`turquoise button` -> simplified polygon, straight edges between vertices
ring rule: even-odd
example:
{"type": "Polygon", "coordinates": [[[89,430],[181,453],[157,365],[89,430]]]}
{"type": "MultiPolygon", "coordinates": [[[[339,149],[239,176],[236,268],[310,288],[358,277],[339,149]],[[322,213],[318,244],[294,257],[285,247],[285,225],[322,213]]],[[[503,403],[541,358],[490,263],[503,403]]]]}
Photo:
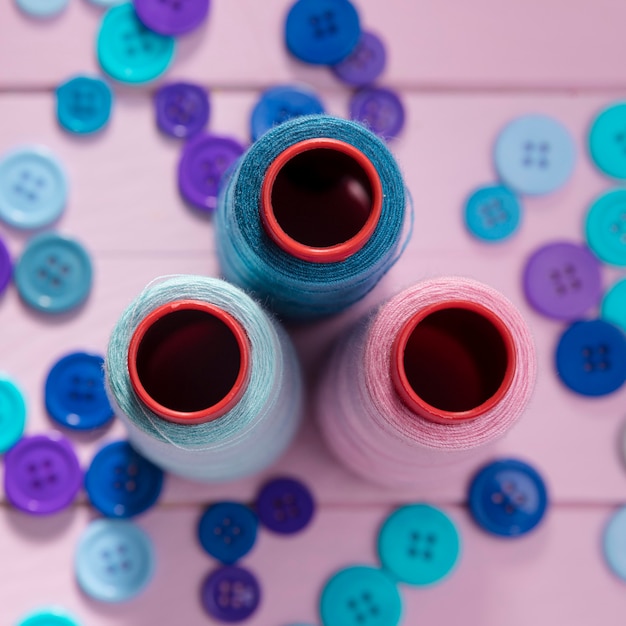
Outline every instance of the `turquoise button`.
{"type": "Polygon", "coordinates": [[[26,407],[23,394],[12,380],[4,375],[0,373],[0,453],[4,453],[16,443],[21,437],[24,430],[26,419],[26,407]]]}
{"type": "Polygon", "coordinates": [[[320,612],[324,626],[397,626],[400,622],[402,611],[402,603],[397,587],[387,574],[375,568],[363,566],[356,566],[339,571],[325,584],[320,601],[320,612]]]}
{"type": "Polygon", "coordinates": [[[489,242],[495,242],[503,240],[511,236],[518,228],[521,218],[521,209],[520,204],[515,194],[505,187],[498,185],[482,187],[474,191],[466,201],[465,212],[465,219],[466,225],[471,234],[477,238],[489,242]]]}
{"type": "Polygon", "coordinates": [[[626,266],[626,190],[615,190],[600,196],[592,205],[587,215],[585,228],[588,245],[599,258],[607,263],[619,266],[626,266]]]}
{"type": "Polygon", "coordinates": [[[52,608],[38,610],[28,615],[18,622],[17,626],[80,626],[76,620],[62,609],[52,608]]]}
{"type": "Polygon", "coordinates": [[[69,0],[16,0],[16,3],[20,10],[32,17],[40,19],[47,19],[55,16],[64,10],[68,4],[69,0]]]}
{"type": "Polygon", "coordinates": [[[460,552],[460,537],[454,524],[444,512],[427,504],[417,504],[403,507],[397,510],[385,521],[379,534],[378,549],[380,560],[384,567],[393,577],[402,582],[418,586],[430,585],[439,581],[449,574],[457,563],[460,552]]]}
{"type": "Polygon", "coordinates": [[[605,320],[619,327],[626,333],[626,279],[622,279],[613,285],[605,295],[601,304],[601,317],[605,320]]]}
{"type": "Polygon", "coordinates": [[[626,103],[618,103],[607,108],[600,113],[593,122],[589,136],[589,148],[592,160],[599,169],[609,176],[620,179],[626,179],[626,103]]]}
{"type": "Polygon", "coordinates": [[[132,4],[127,3],[110,8],[103,17],[97,39],[97,56],[103,70],[113,78],[119,81],[134,84],[147,82],[155,79],[167,69],[173,59],[175,51],[175,40],[171,37],[158,34],[148,29],[139,21],[132,4]]]}
{"type": "Polygon", "coordinates": [[[106,125],[110,117],[112,102],[112,91],[104,81],[97,77],[77,76],[60,85],[56,90],[57,112],[57,118],[61,127],[70,132],[78,134],[84,134],[96,132],[106,125]]]}

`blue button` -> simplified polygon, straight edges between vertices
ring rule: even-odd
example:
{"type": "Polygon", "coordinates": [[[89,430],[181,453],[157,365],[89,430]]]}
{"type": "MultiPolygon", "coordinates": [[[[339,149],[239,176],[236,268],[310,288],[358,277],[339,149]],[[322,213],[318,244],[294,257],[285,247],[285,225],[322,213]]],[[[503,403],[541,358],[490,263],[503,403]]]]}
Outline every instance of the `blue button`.
{"type": "Polygon", "coordinates": [[[46,19],[56,16],[64,10],[68,4],[69,0],[16,0],[16,4],[23,12],[32,17],[40,19],[46,19]]]}
{"type": "Polygon", "coordinates": [[[623,580],[626,580],[626,507],[622,507],[615,512],[611,517],[604,531],[603,540],[603,548],[604,556],[608,566],[616,576],[623,580]]]}
{"type": "Polygon", "coordinates": [[[350,55],[355,48],[361,36],[361,32],[358,13],[352,4],[347,0],[299,0],[290,8],[286,21],[285,34],[287,47],[294,56],[303,61],[311,64],[332,65],[338,63],[350,55]]]}
{"type": "Polygon", "coordinates": [[[136,452],[127,441],[117,441],[104,446],[95,455],[85,476],[85,488],[91,504],[106,517],[130,518],[146,511],[156,503],[161,493],[164,478],[162,470],[136,452]]]}
{"type": "Polygon", "coordinates": [[[398,626],[402,615],[402,602],[397,587],[387,574],[380,570],[364,566],[356,566],[341,570],[328,581],[323,589],[320,601],[320,613],[324,626],[379,626],[398,626]]]}
{"type": "Polygon", "coordinates": [[[76,551],[74,564],[77,581],[84,593],[97,600],[114,603],[129,600],[144,590],[153,577],[156,559],[152,542],[146,533],[132,522],[121,520],[108,520],[100,519],[92,522],[83,533],[79,540],[76,551]]]}
{"type": "Polygon", "coordinates": [[[104,360],[101,356],[79,352],[66,355],[55,363],[48,374],[45,385],[45,402],[48,413],[53,420],[62,426],[77,430],[89,430],[102,427],[113,419],[113,411],[106,395],[104,383],[104,360]]]}
{"type": "Polygon", "coordinates": [[[452,520],[441,510],[426,504],[416,504],[397,509],[384,523],[378,536],[378,552],[382,565],[395,579],[408,584],[421,586],[430,585],[439,581],[451,573],[458,560],[460,551],[460,539],[459,534],[452,520]]]}
{"type": "Polygon", "coordinates": [[[324,114],[324,107],[320,100],[311,90],[297,86],[278,86],[267,90],[263,93],[252,111],[251,120],[251,137],[254,142],[271,128],[293,118],[314,114],[324,114]]]}
{"type": "Polygon", "coordinates": [[[206,552],[224,564],[231,565],[247,554],[255,544],[259,519],[249,507],[233,502],[222,502],[210,506],[201,517],[198,526],[198,536],[200,543],[206,552]]]}
{"type": "Polygon", "coordinates": [[[57,118],[61,127],[70,132],[78,134],[86,134],[95,132],[103,128],[109,120],[112,106],[112,91],[104,81],[97,77],[77,76],[60,85],[56,90],[57,112],[57,118]]]}
{"type": "Polygon", "coordinates": [[[26,406],[23,394],[12,379],[3,374],[0,374],[0,454],[5,452],[13,446],[21,437],[24,430],[26,419],[26,406]]]}
{"type": "Polygon", "coordinates": [[[465,207],[465,223],[471,234],[484,241],[495,242],[509,238],[518,228],[521,220],[521,209],[519,201],[515,194],[503,186],[496,185],[478,188],[467,199],[465,207]]]}
{"type": "Polygon", "coordinates": [[[44,146],[27,146],[16,149],[5,155],[0,161],[0,219],[13,227],[23,229],[34,229],[49,225],[60,216],[66,206],[68,190],[67,180],[62,167],[54,155],[44,146]]]}
{"type": "Polygon", "coordinates": [[[626,179],[626,103],[621,102],[613,105],[603,110],[593,121],[589,137],[589,149],[593,161],[600,170],[609,176],[619,179],[626,179]]]}
{"type": "Polygon", "coordinates": [[[236,566],[222,566],[210,573],[203,582],[201,588],[201,603],[207,615],[220,622],[241,622],[251,617],[257,609],[261,601],[261,587],[255,575],[249,570],[236,566]]]}
{"type": "Polygon", "coordinates": [[[70,614],[59,608],[46,608],[30,613],[19,621],[17,626],[79,626],[79,622],[74,619],[70,614]]]}
{"type": "Polygon", "coordinates": [[[386,52],[384,44],[378,36],[370,32],[362,32],[361,38],[353,52],[345,59],[332,67],[332,71],[339,80],[351,86],[364,86],[373,83],[382,73],[386,64],[386,52]]]}
{"type": "Polygon", "coordinates": [[[601,305],[601,317],[605,320],[617,326],[626,332],[626,279],[622,279],[613,285],[605,295],[601,305]]]}
{"type": "Polygon", "coordinates": [[[547,508],[548,502],[546,489],[543,480],[536,470],[526,463],[511,458],[494,462],[482,468],[472,480],[469,491],[469,507],[474,520],[486,531],[504,537],[514,537],[523,535],[534,529],[541,521],[547,508]]]}
{"type": "Polygon", "coordinates": [[[349,103],[349,109],[350,119],[358,121],[364,125],[372,132],[385,139],[391,139],[399,135],[405,125],[405,114],[404,107],[397,93],[389,89],[377,87],[365,87],[355,92],[349,103]]]}
{"type": "Polygon", "coordinates": [[[107,8],[127,2],[129,0],[87,0],[92,4],[99,7],[107,8]]]}
{"type": "Polygon", "coordinates": [[[587,242],[592,251],[604,262],[619,266],[626,266],[626,190],[615,190],[604,194],[595,200],[588,212],[585,226],[587,242]]]}
{"type": "Polygon", "coordinates": [[[503,129],[496,140],[494,154],[496,171],[505,185],[522,194],[537,195],[549,193],[562,186],[570,177],[574,168],[576,156],[574,143],[569,132],[560,122],[543,115],[526,115],[511,122],[503,129]]]}

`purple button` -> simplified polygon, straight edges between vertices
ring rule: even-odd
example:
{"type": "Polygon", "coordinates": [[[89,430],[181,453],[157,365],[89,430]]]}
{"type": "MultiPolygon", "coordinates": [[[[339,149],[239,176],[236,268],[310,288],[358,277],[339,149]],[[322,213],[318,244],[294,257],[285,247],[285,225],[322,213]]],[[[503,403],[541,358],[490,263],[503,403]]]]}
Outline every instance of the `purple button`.
{"type": "Polygon", "coordinates": [[[210,1],[206,0],[133,0],[136,14],[146,27],[162,35],[182,35],[198,27],[206,18],[208,14],[210,1]]]}
{"type": "Polygon", "coordinates": [[[157,125],[162,132],[177,138],[188,138],[204,129],[209,119],[210,107],[208,93],[201,86],[182,82],[177,82],[160,87],[155,94],[154,99],[157,125]]]}
{"type": "Polygon", "coordinates": [[[353,96],[350,102],[350,118],[361,122],[373,132],[384,138],[392,138],[397,136],[404,126],[405,116],[404,108],[397,94],[390,90],[382,88],[367,87],[357,91],[353,96]]]}
{"type": "Polygon", "coordinates": [[[204,211],[213,211],[216,207],[222,177],[244,152],[243,146],[232,138],[207,134],[203,133],[194,137],[185,144],[178,169],[178,179],[180,192],[184,199],[193,206],[204,211]]]}
{"type": "Polygon", "coordinates": [[[363,86],[373,83],[383,72],[386,62],[386,51],[384,45],[378,36],[369,32],[362,32],[361,37],[354,51],[345,59],[331,68],[336,77],[346,84],[356,86],[363,86]]]}
{"type": "Polygon", "coordinates": [[[82,483],[82,474],[79,463],[71,443],[59,433],[51,432],[47,434],[22,438],[5,456],[5,492],[8,500],[17,508],[25,512],[36,515],[50,514],[59,511],[72,503],[82,483]]]}
{"type": "Polygon", "coordinates": [[[203,582],[201,590],[201,602],[208,615],[223,622],[237,622],[245,620],[253,614],[259,605],[261,597],[261,590],[257,579],[249,570],[236,566],[224,566],[210,573],[203,582]]]}
{"type": "Polygon", "coordinates": [[[298,481],[286,478],[281,478],[270,481],[262,488],[257,498],[257,512],[261,523],[270,530],[282,534],[292,534],[300,531],[306,527],[313,517],[315,506],[312,494],[305,485],[298,481]]]}
{"type": "Polygon", "coordinates": [[[600,264],[586,246],[565,242],[556,242],[544,246],[535,251],[528,260],[524,271],[523,284],[526,297],[530,305],[539,312],[549,317],[564,320],[577,320],[593,307],[599,304],[602,294],[600,264]]]}
{"type": "Polygon", "coordinates": [[[12,263],[9,252],[3,240],[0,237],[0,293],[4,291],[9,284],[12,274],[12,263]]]}

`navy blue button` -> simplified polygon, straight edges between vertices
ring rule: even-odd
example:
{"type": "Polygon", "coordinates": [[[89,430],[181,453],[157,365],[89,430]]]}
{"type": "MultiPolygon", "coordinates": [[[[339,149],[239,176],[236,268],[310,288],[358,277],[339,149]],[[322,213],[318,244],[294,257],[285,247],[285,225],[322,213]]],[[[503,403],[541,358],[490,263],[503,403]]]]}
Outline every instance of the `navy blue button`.
{"type": "Polygon", "coordinates": [[[405,113],[403,104],[397,94],[389,89],[374,87],[366,87],[356,91],[350,102],[350,118],[360,122],[373,132],[383,138],[388,139],[394,138],[402,131],[405,121],[405,113]]]}
{"type": "Polygon", "coordinates": [[[548,504],[547,492],[542,478],[534,468],[522,461],[511,459],[504,459],[492,463],[482,468],[472,480],[469,491],[469,508],[474,519],[485,531],[505,537],[513,537],[525,534],[535,528],[542,520],[548,504]]]}
{"type": "Polygon", "coordinates": [[[198,537],[201,544],[207,553],[226,565],[231,565],[241,558],[251,550],[256,540],[258,524],[258,519],[254,512],[246,506],[235,502],[220,502],[209,507],[204,513],[200,519],[198,527],[198,537]]]}
{"type": "Polygon", "coordinates": [[[626,380],[626,339],[621,330],[606,321],[596,320],[575,322],[561,336],[556,352],[556,366],[558,374],[565,385],[581,395],[594,396],[606,395],[618,389],[626,380]]]}
{"type": "Polygon", "coordinates": [[[258,515],[262,524],[270,530],[282,534],[292,534],[303,530],[310,522],[314,514],[315,504],[311,493],[305,485],[296,480],[285,478],[280,478],[268,482],[260,491],[256,501],[258,515]]]}
{"type": "Polygon", "coordinates": [[[100,449],[93,459],[85,477],[85,488],[92,505],[105,516],[117,518],[129,518],[144,512],[155,504],[160,494],[163,483],[163,471],[140,455],[125,441],[118,441],[109,444],[100,449]]]}

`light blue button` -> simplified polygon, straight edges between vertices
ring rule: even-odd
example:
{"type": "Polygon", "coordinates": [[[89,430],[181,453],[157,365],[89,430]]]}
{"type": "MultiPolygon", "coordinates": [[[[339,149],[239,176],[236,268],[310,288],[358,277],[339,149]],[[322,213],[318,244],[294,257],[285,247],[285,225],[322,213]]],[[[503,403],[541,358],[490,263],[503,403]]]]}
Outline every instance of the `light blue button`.
{"type": "Polygon", "coordinates": [[[587,242],[592,251],[604,262],[619,266],[626,266],[626,190],[615,190],[604,194],[595,200],[588,212],[585,226],[587,242]]]}
{"type": "Polygon", "coordinates": [[[482,187],[474,191],[466,201],[465,210],[465,223],[471,234],[484,241],[495,242],[508,238],[517,230],[521,219],[521,209],[520,204],[515,194],[505,187],[499,185],[482,187]]]}
{"type": "Polygon", "coordinates": [[[80,626],[78,622],[69,614],[62,609],[58,608],[47,608],[38,610],[27,615],[18,622],[17,626],[80,626]]]}
{"type": "Polygon", "coordinates": [[[24,397],[22,393],[15,383],[7,375],[0,374],[0,453],[4,453],[10,448],[19,440],[23,433],[26,420],[26,407],[24,397]]]}
{"type": "Polygon", "coordinates": [[[605,559],[609,567],[615,575],[626,581],[626,507],[622,507],[615,513],[611,517],[605,529],[603,539],[603,550],[605,559]]]}
{"type": "Polygon", "coordinates": [[[522,194],[537,195],[549,193],[563,185],[570,177],[574,168],[576,155],[574,143],[568,130],[559,122],[547,116],[533,114],[520,117],[509,123],[501,132],[496,141],[494,153],[495,166],[501,180],[505,185],[522,194]]]}
{"type": "Polygon", "coordinates": [[[622,279],[613,285],[605,295],[601,305],[601,317],[605,320],[619,327],[626,333],[626,279],[622,279]]]}
{"type": "Polygon", "coordinates": [[[56,90],[57,112],[57,119],[62,127],[72,133],[81,134],[93,133],[103,128],[109,120],[112,106],[112,92],[108,85],[100,78],[85,76],[77,76],[60,85],[56,90]]]}
{"type": "Polygon", "coordinates": [[[24,146],[5,154],[0,161],[0,219],[13,227],[23,229],[36,229],[50,224],[56,220],[64,210],[67,199],[67,180],[61,164],[51,151],[42,146],[24,146]]]}
{"type": "Polygon", "coordinates": [[[87,0],[92,4],[99,7],[105,8],[109,8],[127,2],[127,0],[87,0]]]}
{"type": "Polygon", "coordinates": [[[146,533],[133,523],[122,520],[104,520],[100,519],[91,523],[83,533],[78,543],[75,556],[75,573],[79,586],[89,596],[97,600],[114,603],[129,600],[144,590],[153,577],[155,566],[155,554],[152,542],[146,533]]]}
{"type": "Polygon", "coordinates": [[[16,0],[16,4],[23,12],[32,17],[42,19],[54,17],[65,9],[69,0],[16,0]]]}
{"type": "Polygon", "coordinates": [[[626,179],[626,103],[621,102],[605,109],[597,116],[592,125],[589,137],[589,149],[593,161],[600,170],[609,176],[620,179],[626,179]]]}

